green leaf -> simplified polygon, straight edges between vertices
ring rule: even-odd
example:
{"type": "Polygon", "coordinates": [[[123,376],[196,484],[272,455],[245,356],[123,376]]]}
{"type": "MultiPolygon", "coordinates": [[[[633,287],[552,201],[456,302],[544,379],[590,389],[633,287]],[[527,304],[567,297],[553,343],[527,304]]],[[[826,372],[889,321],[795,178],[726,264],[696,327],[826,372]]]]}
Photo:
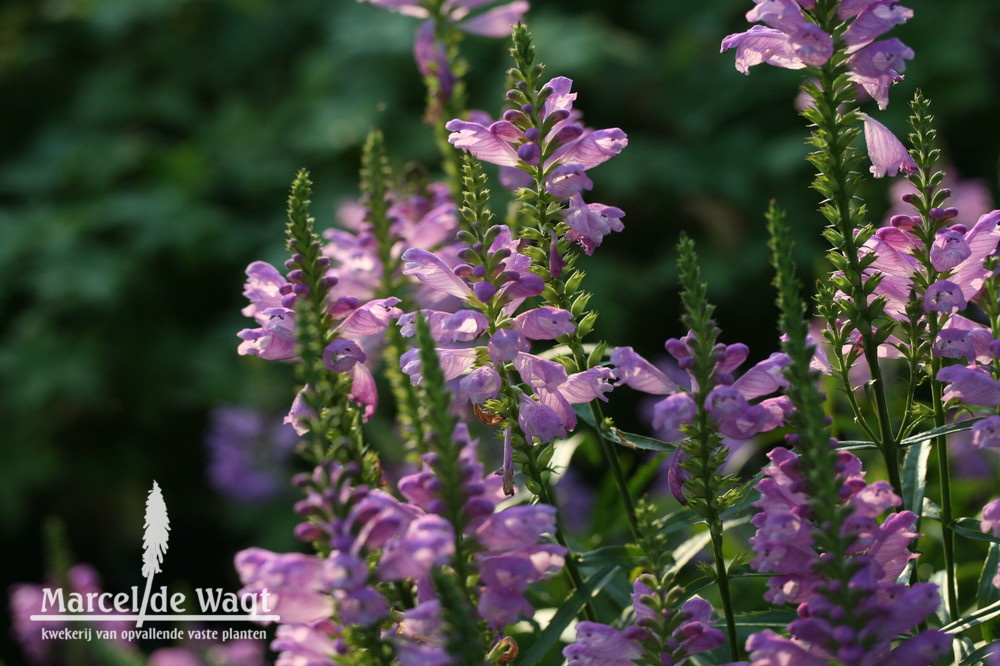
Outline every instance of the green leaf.
{"type": "Polygon", "coordinates": [[[540,663],[556,643],[564,630],[577,615],[589,596],[595,596],[613,577],[620,567],[614,566],[608,566],[601,569],[588,578],[580,589],[576,590],[572,596],[566,600],[552,618],[546,628],[538,635],[537,639],[519,662],[525,666],[533,666],[540,663]]]}
{"type": "Polygon", "coordinates": [[[927,497],[924,496],[922,516],[939,521],[941,520],[941,510],[939,506],[927,497]]]}
{"type": "Polygon", "coordinates": [[[918,519],[922,514],[924,493],[926,485],[927,469],[931,446],[929,441],[920,441],[907,450],[904,458],[902,482],[903,507],[917,513],[918,519]]]}
{"type": "Polygon", "coordinates": [[[608,428],[598,427],[592,415],[589,404],[578,404],[573,406],[574,411],[580,419],[599,430],[601,436],[612,442],[631,449],[639,449],[657,451],[672,451],[676,448],[676,444],[661,441],[650,437],[622,431],[614,427],[608,428]]]}
{"type": "Polygon", "coordinates": [[[636,496],[640,495],[650,481],[660,469],[667,455],[664,451],[653,457],[636,470],[631,476],[628,481],[629,491],[636,496]]]}
{"type": "Polygon", "coordinates": [[[798,618],[795,609],[774,609],[766,611],[756,612],[744,614],[737,614],[735,617],[735,623],[738,627],[761,628],[771,628],[784,627],[798,618]]]}
{"type": "Polygon", "coordinates": [[[701,522],[701,518],[696,513],[690,509],[685,507],[674,512],[664,517],[660,521],[662,525],[658,531],[659,534],[666,535],[674,533],[687,527],[692,526],[701,522]]]}
{"type": "Polygon", "coordinates": [[[984,661],[986,657],[996,654],[1000,654],[1000,646],[996,643],[989,643],[980,647],[966,657],[960,662],[959,666],[978,666],[984,661]]]}
{"type": "MultiPolygon", "coordinates": [[[[673,555],[674,563],[669,570],[669,573],[676,574],[685,565],[707,546],[711,539],[710,532],[706,530],[693,536],[673,550],[673,555]]],[[[746,523],[751,519],[748,515],[737,519],[725,522],[723,526],[724,531],[746,523]]]]}
{"type": "Polygon", "coordinates": [[[838,442],[837,449],[842,450],[851,451],[856,450],[877,449],[877,446],[874,442],[862,440],[842,440],[838,442]]]}
{"type": "Polygon", "coordinates": [[[970,430],[975,423],[982,420],[983,416],[979,418],[970,419],[932,429],[919,434],[905,438],[899,443],[903,446],[910,446],[917,443],[935,438],[939,436],[970,430]]]}
{"type": "Polygon", "coordinates": [[[993,585],[993,579],[997,574],[1000,563],[1000,544],[996,543],[992,543],[989,547],[988,555],[985,560],[978,584],[978,607],[985,608],[1000,600],[1000,590],[993,585]]]}
{"type": "Polygon", "coordinates": [[[643,556],[642,548],[632,544],[605,546],[579,554],[580,564],[584,566],[611,566],[616,565],[626,569],[633,566],[635,560],[643,556]]]}
{"type": "Polygon", "coordinates": [[[971,540],[989,542],[995,544],[1000,543],[1000,537],[996,537],[989,533],[982,532],[980,526],[980,521],[970,518],[960,518],[952,522],[951,527],[955,533],[971,540]]]}
{"type": "Polygon", "coordinates": [[[710,531],[705,531],[697,534],[687,540],[679,546],[673,552],[674,563],[668,572],[675,575],[686,564],[707,546],[711,539],[710,531]]]}
{"type": "MultiPolygon", "coordinates": [[[[952,434],[969,430],[978,421],[982,418],[970,419],[932,429],[921,433],[904,438],[900,442],[900,446],[907,447],[945,435],[952,434]]],[[[868,440],[843,440],[838,443],[838,449],[847,450],[856,450],[877,449],[876,443],[868,440]]]]}
{"type": "Polygon", "coordinates": [[[980,625],[1000,615],[1000,600],[986,607],[973,612],[958,620],[949,623],[941,627],[941,631],[951,634],[958,634],[972,628],[980,625]]]}

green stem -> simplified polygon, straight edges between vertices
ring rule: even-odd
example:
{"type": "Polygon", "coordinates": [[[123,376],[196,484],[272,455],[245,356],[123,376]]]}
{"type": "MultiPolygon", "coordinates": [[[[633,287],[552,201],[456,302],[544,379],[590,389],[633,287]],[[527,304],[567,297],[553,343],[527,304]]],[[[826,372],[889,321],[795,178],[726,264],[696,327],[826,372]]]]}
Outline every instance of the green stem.
{"type": "Polygon", "coordinates": [[[716,572],[720,594],[725,615],[728,639],[730,644],[731,659],[737,662],[740,658],[740,650],[736,630],[736,626],[730,587],[730,579],[722,550],[723,538],[721,521],[717,521],[716,525],[710,526],[710,531],[713,547],[713,552],[716,564],[716,572]]]}
{"type": "Polygon", "coordinates": [[[892,430],[882,375],[877,356],[877,345],[872,341],[865,344],[865,355],[872,377],[872,383],[875,395],[878,422],[880,434],[879,448],[884,458],[890,483],[898,498],[903,496],[899,465],[899,444],[892,430]]]}
{"type": "MultiPolygon", "coordinates": [[[[598,400],[593,400],[589,405],[594,421],[597,425],[596,434],[606,461],[610,469],[620,496],[624,506],[633,542],[639,544],[641,537],[641,531],[637,522],[635,506],[614,446],[604,435],[601,426],[604,421],[603,411],[598,400]]],[[[587,370],[587,361],[580,338],[575,333],[571,336],[570,347],[579,371],[587,370]]]]}
{"type": "Polygon", "coordinates": [[[848,164],[851,135],[841,131],[841,117],[837,110],[839,101],[836,86],[839,66],[829,62],[820,68],[822,87],[821,93],[822,103],[817,100],[820,111],[820,131],[824,133],[827,144],[829,162],[827,175],[836,186],[833,195],[827,202],[835,212],[835,224],[841,237],[840,250],[849,267],[844,271],[852,286],[849,297],[858,316],[854,323],[860,335],[864,356],[870,372],[879,429],[878,446],[885,460],[891,484],[898,495],[902,496],[902,486],[899,474],[898,441],[893,432],[884,383],[878,359],[878,342],[873,331],[875,325],[862,279],[863,270],[859,256],[860,247],[857,241],[855,226],[855,213],[851,204],[855,189],[851,170],[848,164]]]}
{"type": "MultiPolygon", "coordinates": [[[[567,538],[561,512],[553,494],[549,483],[539,466],[535,447],[529,442],[518,437],[519,442],[523,441],[524,446],[521,450],[525,457],[525,462],[521,467],[538,488],[537,496],[539,500],[555,509],[555,537],[558,543],[566,549],[565,570],[573,591],[586,589],[576,556],[567,538]]],[[[517,422],[517,406],[518,402],[508,369],[501,367],[500,371],[505,392],[512,411],[508,416],[513,423],[517,422]]],[[[583,611],[587,621],[595,621],[598,617],[589,595],[584,604],[583,611]]]]}
{"type": "MultiPolygon", "coordinates": [[[[534,455],[529,452],[528,457],[527,470],[534,481],[538,484],[539,492],[538,496],[540,500],[556,509],[555,519],[556,523],[555,537],[559,544],[566,549],[565,570],[574,590],[587,590],[579,567],[577,559],[565,535],[561,514],[553,496],[548,481],[544,480],[534,455]]],[[[589,621],[596,621],[598,617],[591,598],[588,594],[584,603],[583,610],[585,619],[589,621]]]]}
{"type": "MultiPolygon", "coordinates": [[[[937,455],[941,491],[941,517],[946,576],[946,593],[947,607],[951,619],[956,619],[959,610],[957,592],[954,532],[952,528],[953,516],[950,483],[950,464],[945,437],[938,437],[933,440],[937,455]]],[[[942,386],[940,382],[932,381],[931,386],[934,413],[935,427],[944,425],[946,416],[942,399],[942,386]]],[[[939,368],[940,362],[936,357],[932,362],[935,374],[939,368]]]]}

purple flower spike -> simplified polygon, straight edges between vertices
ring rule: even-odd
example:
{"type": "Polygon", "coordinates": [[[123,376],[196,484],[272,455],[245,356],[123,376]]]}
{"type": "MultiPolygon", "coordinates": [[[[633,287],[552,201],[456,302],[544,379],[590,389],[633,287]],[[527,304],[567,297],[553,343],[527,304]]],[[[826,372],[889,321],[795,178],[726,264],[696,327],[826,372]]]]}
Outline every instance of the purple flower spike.
{"type": "Polygon", "coordinates": [[[782,637],[770,630],[766,630],[753,634],[747,639],[746,646],[753,664],[757,664],[761,666],[781,666],[785,665],[806,666],[828,666],[828,660],[812,654],[798,644],[787,638],[782,637]]]}
{"type": "Polygon", "coordinates": [[[675,393],[681,390],[679,386],[649,362],[634,351],[632,347],[619,347],[613,349],[611,353],[611,363],[614,368],[619,384],[624,384],[636,390],[656,395],[665,395],[675,393]]]}
{"type": "Polygon", "coordinates": [[[717,419],[724,420],[736,418],[748,408],[747,400],[736,387],[720,385],[713,388],[706,397],[705,407],[708,412],[717,419]]]}
{"type": "Polygon", "coordinates": [[[545,306],[525,312],[514,319],[514,325],[525,337],[535,340],[553,340],[563,335],[568,335],[574,332],[576,327],[573,321],[573,315],[569,311],[553,307],[545,306]]]}
{"type": "Polygon", "coordinates": [[[503,327],[495,332],[487,344],[488,353],[493,361],[498,364],[513,361],[519,352],[527,352],[530,348],[530,342],[518,331],[503,327]]]}
{"type": "Polygon", "coordinates": [[[532,399],[522,393],[520,397],[520,405],[518,421],[520,427],[527,437],[536,437],[542,442],[548,442],[558,438],[564,438],[567,434],[563,419],[551,408],[532,399]]]}
{"type": "Polygon", "coordinates": [[[577,624],[576,633],[576,641],[563,649],[563,656],[567,658],[567,664],[574,666],[634,666],[634,660],[642,655],[642,646],[637,640],[628,636],[624,632],[599,623],[585,621],[577,624]]]}
{"type": "Polygon", "coordinates": [[[978,448],[987,448],[1000,449],[1000,416],[995,415],[986,418],[973,425],[972,430],[972,445],[978,448]]]}
{"type": "Polygon", "coordinates": [[[438,83],[438,96],[444,100],[450,99],[456,82],[456,77],[448,65],[447,51],[445,45],[435,38],[436,27],[434,20],[427,20],[421,23],[414,45],[414,59],[422,76],[436,78],[438,83]]]}
{"type": "Polygon", "coordinates": [[[451,133],[447,139],[457,148],[468,151],[481,160],[502,166],[517,167],[522,163],[517,151],[512,145],[510,141],[523,140],[523,132],[507,121],[498,121],[487,127],[480,124],[456,119],[448,122],[445,126],[451,133]]]}
{"type": "Polygon", "coordinates": [[[549,505],[539,504],[537,505],[522,505],[511,507],[486,519],[476,530],[476,537],[480,544],[489,550],[515,550],[536,544],[542,534],[555,532],[555,508],[549,505]]]}
{"type": "Polygon", "coordinates": [[[242,341],[237,350],[240,355],[255,355],[268,360],[291,360],[296,358],[295,317],[294,311],[283,307],[276,307],[267,309],[255,316],[264,322],[261,328],[251,329],[243,329],[236,334],[242,341]]]}
{"type": "Polygon", "coordinates": [[[755,24],[748,31],[729,35],[721,42],[721,53],[736,48],[735,64],[738,71],[744,74],[749,74],[749,68],[764,63],[787,69],[802,69],[806,66],[797,55],[789,40],[789,36],[779,30],[755,24]]]}
{"type": "Polygon", "coordinates": [[[678,392],[654,404],[652,424],[658,430],[665,429],[672,433],[679,434],[681,425],[692,422],[697,410],[697,406],[689,394],[685,392],[678,392]]]}
{"type": "Polygon", "coordinates": [[[878,103],[879,109],[884,110],[888,104],[888,91],[891,85],[903,79],[902,73],[905,69],[905,60],[914,58],[914,52],[899,40],[893,38],[872,43],[852,55],[848,60],[848,65],[852,71],[850,76],[853,81],[859,85],[878,103]]]}
{"type": "Polygon", "coordinates": [[[474,370],[459,381],[459,395],[473,404],[484,404],[487,400],[496,398],[499,392],[501,381],[496,369],[493,365],[485,365],[474,370]]]}
{"type": "Polygon", "coordinates": [[[521,273],[519,277],[505,284],[502,288],[503,296],[512,301],[520,301],[541,294],[545,287],[544,280],[539,276],[530,272],[521,273]]]}
{"type": "Polygon", "coordinates": [[[331,598],[322,592],[325,586],[322,574],[324,563],[319,557],[297,553],[276,553],[259,548],[251,548],[238,552],[235,557],[235,567],[244,586],[240,593],[257,593],[265,590],[269,591],[270,612],[279,615],[285,623],[309,622],[329,617],[333,607],[331,598]]]}
{"type": "Polygon", "coordinates": [[[587,403],[595,399],[607,402],[607,398],[604,394],[613,390],[614,386],[612,382],[614,376],[611,369],[603,366],[598,366],[570,375],[564,383],[557,388],[559,392],[570,404],[578,404],[587,403]]]}
{"type": "Polygon", "coordinates": [[[353,368],[357,362],[363,363],[366,359],[365,353],[355,341],[339,338],[329,344],[323,352],[322,359],[325,366],[333,372],[345,372],[353,368]]]}
{"type": "Polygon", "coordinates": [[[253,317],[262,325],[266,320],[257,316],[265,310],[281,306],[281,288],[288,283],[278,270],[268,263],[261,261],[255,261],[246,268],[247,279],[243,293],[251,303],[242,309],[242,315],[249,317],[253,317]]]}
{"type": "Polygon", "coordinates": [[[877,179],[887,175],[893,177],[901,170],[906,173],[912,173],[916,171],[917,167],[904,146],[887,127],[866,114],[861,113],[864,123],[864,133],[869,157],[872,163],[871,172],[877,179]]]}
{"type": "Polygon", "coordinates": [[[402,271],[404,275],[412,275],[432,289],[440,291],[464,300],[472,296],[472,291],[465,281],[455,275],[449,267],[437,256],[426,250],[418,248],[410,248],[403,253],[402,258],[404,262],[402,271]]]}
{"type": "Polygon", "coordinates": [[[308,386],[302,389],[296,394],[289,411],[283,420],[283,424],[291,425],[295,431],[297,435],[301,436],[307,434],[309,430],[305,423],[309,419],[315,418],[315,413],[307,404],[304,397],[304,393],[308,388],[308,386]]]}
{"type": "Polygon", "coordinates": [[[952,365],[941,369],[938,373],[936,379],[949,384],[945,389],[942,399],[946,402],[953,399],[959,400],[969,405],[984,406],[1000,406],[1000,385],[984,370],[977,366],[970,366],[952,365]]]}
{"type": "Polygon", "coordinates": [[[969,362],[975,361],[977,354],[975,343],[967,330],[950,327],[942,330],[935,339],[933,348],[935,355],[945,358],[956,359],[964,358],[969,362]]]}
{"type": "Polygon", "coordinates": [[[277,664],[306,664],[329,663],[328,655],[337,654],[338,648],[342,643],[336,637],[341,629],[328,619],[324,619],[311,622],[279,625],[275,633],[275,638],[269,647],[279,653],[277,664]]]}
{"type": "Polygon", "coordinates": [[[927,630],[903,642],[891,652],[883,662],[884,666],[929,666],[937,662],[940,657],[952,652],[952,638],[943,632],[935,630],[927,630]]]}
{"type": "Polygon", "coordinates": [[[546,177],[545,186],[547,191],[558,198],[567,199],[574,195],[581,194],[583,190],[589,190],[593,188],[593,182],[586,174],[582,166],[577,164],[560,164],[546,177]]]}
{"type": "Polygon", "coordinates": [[[514,359],[514,365],[523,381],[534,388],[542,388],[552,391],[557,390],[568,378],[565,368],[559,363],[521,352],[514,359]]]}
{"type": "Polygon", "coordinates": [[[817,26],[808,22],[804,22],[800,29],[790,35],[789,44],[805,64],[812,66],[821,66],[829,60],[834,50],[832,37],[817,26]]]}
{"type": "Polygon", "coordinates": [[[904,23],[913,16],[913,10],[899,5],[898,0],[878,0],[871,3],[861,12],[857,16],[843,36],[844,43],[848,46],[848,53],[854,52],[867,45],[890,30],[896,25],[904,23]]]}
{"type": "Polygon", "coordinates": [[[401,537],[393,537],[386,543],[379,564],[379,574],[382,580],[388,581],[419,577],[425,574],[433,567],[446,563],[454,552],[454,531],[452,525],[445,519],[435,514],[426,514],[416,518],[407,526],[405,534],[401,537]]]}
{"type": "Polygon", "coordinates": [[[442,342],[470,342],[479,337],[486,329],[488,325],[486,317],[478,311],[464,309],[452,314],[442,321],[442,342]]]}
{"type": "Polygon", "coordinates": [[[600,245],[604,237],[612,232],[621,232],[624,228],[621,218],[625,215],[621,209],[600,204],[586,204],[579,195],[574,195],[570,200],[570,205],[563,213],[563,220],[570,229],[565,236],[568,241],[580,243],[586,254],[591,255],[596,247],[600,245]]]}
{"type": "Polygon", "coordinates": [[[562,257],[559,252],[558,245],[558,240],[554,231],[550,231],[549,262],[549,271],[550,277],[557,278],[563,276],[563,270],[568,264],[562,257]]]}
{"type": "MultiPolygon", "coordinates": [[[[500,5],[474,17],[462,21],[458,26],[465,32],[479,36],[493,38],[503,38],[509,35],[513,26],[520,22],[529,8],[529,3],[525,0],[516,0],[509,3],[500,5]]],[[[453,3],[458,6],[472,9],[482,4],[481,2],[466,2],[453,3]]],[[[455,9],[453,14],[458,15],[462,9],[455,9]]]]}
{"type": "Polygon", "coordinates": [[[927,287],[924,297],[924,309],[925,313],[936,312],[950,314],[956,311],[964,310],[968,303],[959,285],[947,280],[940,280],[927,287]]]}
{"type": "Polygon", "coordinates": [[[996,537],[1000,537],[1000,499],[996,499],[986,504],[983,509],[983,518],[980,524],[981,530],[985,533],[989,533],[996,537]]]}
{"type": "Polygon", "coordinates": [[[475,283],[472,288],[473,292],[478,300],[483,303],[489,303],[490,301],[496,293],[496,287],[491,283],[487,281],[481,281],[475,283]]]}
{"type": "Polygon", "coordinates": [[[930,251],[930,262],[937,271],[946,271],[956,267],[971,256],[972,250],[965,238],[964,234],[952,229],[941,229],[937,233],[930,251]]]}

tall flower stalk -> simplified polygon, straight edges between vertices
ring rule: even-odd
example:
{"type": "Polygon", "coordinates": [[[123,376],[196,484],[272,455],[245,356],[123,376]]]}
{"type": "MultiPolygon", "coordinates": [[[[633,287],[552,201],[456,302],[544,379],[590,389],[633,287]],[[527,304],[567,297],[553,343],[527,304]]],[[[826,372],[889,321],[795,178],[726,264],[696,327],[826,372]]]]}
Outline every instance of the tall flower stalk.
{"type": "Polygon", "coordinates": [[[685,438],[681,447],[687,458],[679,464],[687,471],[683,483],[688,506],[704,519],[709,528],[715,567],[715,577],[722,601],[731,653],[734,660],[739,659],[739,647],[736,636],[736,623],[729,574],[723,551],[723,526],[722,513],[739,498],[735,490],[738,480],[732,476],[720,474],[718,470],[726,460],[728,450],[724,447],[716,424],[710,412],[709,402],[718,383],[718,365],[725,357],[725,346],[717,344],[719,330],[713,319],[714,307],[707,300],[707,285],[703,283],[693,241],[685,235],[678,245],[678,264],[684,310],[682,321],[690,331],[686,344],[690,352],[690,369],[693,381],[693,398],[696,408],[694,419],[682,428],[685,438]]]}
{"type": "MultiPolygon", "coordinates": [[[[597,314],[586,309],[590,295],[580,289],[585,274],[574,266],[579,254],[573,247],[576,241],[589,255],[609,231],[620,226],[621,211],[598,204],[584,204],[580,193],[590,185],[584,171],[618,153],[627,143],[620,129],[587,130],[576,121],[578,114],[571,109],[576,95],[569,93],[569,81],[560,77],[540,86],[543,66],[535,63],[535,51],[528,29],[519,25],[514,29],[511,53],[515,66],[509,73],[514,84],[507,97],[513,107],[504,116],[524,136],[516,151],[517,159],[510,164],[528,175],[518,193],[530,222],[520,232],[521,238],[535,245],[527,250],[546,286],[541,296],[552,306],[571,313],[573,326],[562,338],[571,351],[567,372],[584,372],[600,362],[606,345],[596,345],[597,353],[589,355],[585,352],[583,340],[596,323],[597,314]]],[[[594,422],[599,425],[597,434],[603,454],[617,486],[633,540],[639,537],[634,505],[615,447],[602,431],[606,426],[601,404],[595,399],[587,405],[594,422]]]]}

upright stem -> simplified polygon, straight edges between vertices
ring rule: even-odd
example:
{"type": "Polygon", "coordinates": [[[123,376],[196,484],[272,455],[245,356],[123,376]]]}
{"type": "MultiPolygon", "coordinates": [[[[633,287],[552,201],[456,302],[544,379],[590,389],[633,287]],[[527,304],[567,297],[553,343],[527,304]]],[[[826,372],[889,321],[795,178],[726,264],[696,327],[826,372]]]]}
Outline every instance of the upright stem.
{"type": "Polygon", "coordinates": [[[735,619],[730,587],[730,580],[722,549],[723,541],[720,522],[710,527],[710,533],[712,540],[714,557],[716,564],[716,572],[720,594],[726,619],[727,634],[730,647],[731,658],[735,661],[739,659],[739,646],[737,638],[735,619]]]}
{"type": "MultiPolygon", "coordinates": [[[[613,444],[604,435],[601,426],[604,420],[603,411],[598,400],[593,400],[589,405],[593,419],[597,425],[596,432],[605,459],[610,469],[625,509],[633,542],[640,543],[641,533],[637,520],[635,507],[630,491],[613,444]]],[[[577,367],[581,370],[587,370],[587,360],[583,349],[582,342],[577,335],[573,333],[570,345],[577,367]]]]}
{"type": "MultiPolygon", "coordinates": [[[[524,445],[522,450],[525,460],[522,469],[537,488],[536,494],[539,500],[555,509],[556,530],[554,535],[558,543],[566,549],[565,570],[573,589],[583,592],[586,588],[575,554],[566,536],[561,512],[555,499],[550,485],[538,463],[536,448],[528,441],[518,438],[519,442],[523,441],[524,445]]],[[[508,394],[509,403],[515,411],[518,401],[511,388],[513,386],[508,370],[501,368],[504,389],[508,394]]],[[[589,596],[585,599],[583,610],[585,618],[589,621],[596,621],[597,615],[589,596]]],[[[517,413],[507,414],[515,424],[517,421],[517,413]]]]}
{"type": "MultiPolygon", "coordinates": [[[[952,620],[956,619],[959,608],[958,604],[954,543],[954,532],[952,528],[953,517],[950,484],[950,464],[945,437],[935,437],[934,444],[937,454],[941,492],[941,517],[946,576],[946,598],[949,615],[952,620]]],[[[932,380],[931,388],[934,411],[935,428],[944,425],[946,419],[942,397],[942,383],[932,380]]],[[[935,376],[941,362],[935,358],[931,365],[935,367],[935,376]]]]}
{"type": "MultiPolygon", "coordinates": [[[[543,479],[534,456],[529,455],[527,469],[531,477],[538,483],[539,489],[538,498],[544,503],[556,508],[556,528],[555,535],[556,539],[567,551],[565,562],[566,571],[574,589],[586,593],[586,586],[582,577],[576,557],[565,535],[560,512],[553,496],[548,482],[543,479]]],[[[597,621],[597,616],[589,594],[584,601],[583,611],[585,618],[589,621],[597,621]]]]}
{"type": "Polygon", "coordinates": [[[860,337],[865,360],[870,372],[878,423],[878,445],[886,464],[891,485],[898,496],[903,494],[899,470],[898,441],[893,431],[885,388],[878,357],[879,342],[874,333],[875,320],[868,302],[868,293],[862,280],[863,269],[859,254],[861,248],[855,223],[862,225],[851,202],[855,192],[855,176],[851,167],[850,143],[855,133],[843,129],[843,117],[838,110],[840,101],[837,86],[838,70],[843,66],[830,61],[820,68],[821,92],[817,102],[819,126],[816,135],[822,135],[825,145],[826,170],[820,175],[832,181],[833,191],[825,203],[833,212],[832,220],[839,236],[838,249],[846,263],[845,276],[850,283],[850,298],[857,317],[854,323],[860,337]]]}

